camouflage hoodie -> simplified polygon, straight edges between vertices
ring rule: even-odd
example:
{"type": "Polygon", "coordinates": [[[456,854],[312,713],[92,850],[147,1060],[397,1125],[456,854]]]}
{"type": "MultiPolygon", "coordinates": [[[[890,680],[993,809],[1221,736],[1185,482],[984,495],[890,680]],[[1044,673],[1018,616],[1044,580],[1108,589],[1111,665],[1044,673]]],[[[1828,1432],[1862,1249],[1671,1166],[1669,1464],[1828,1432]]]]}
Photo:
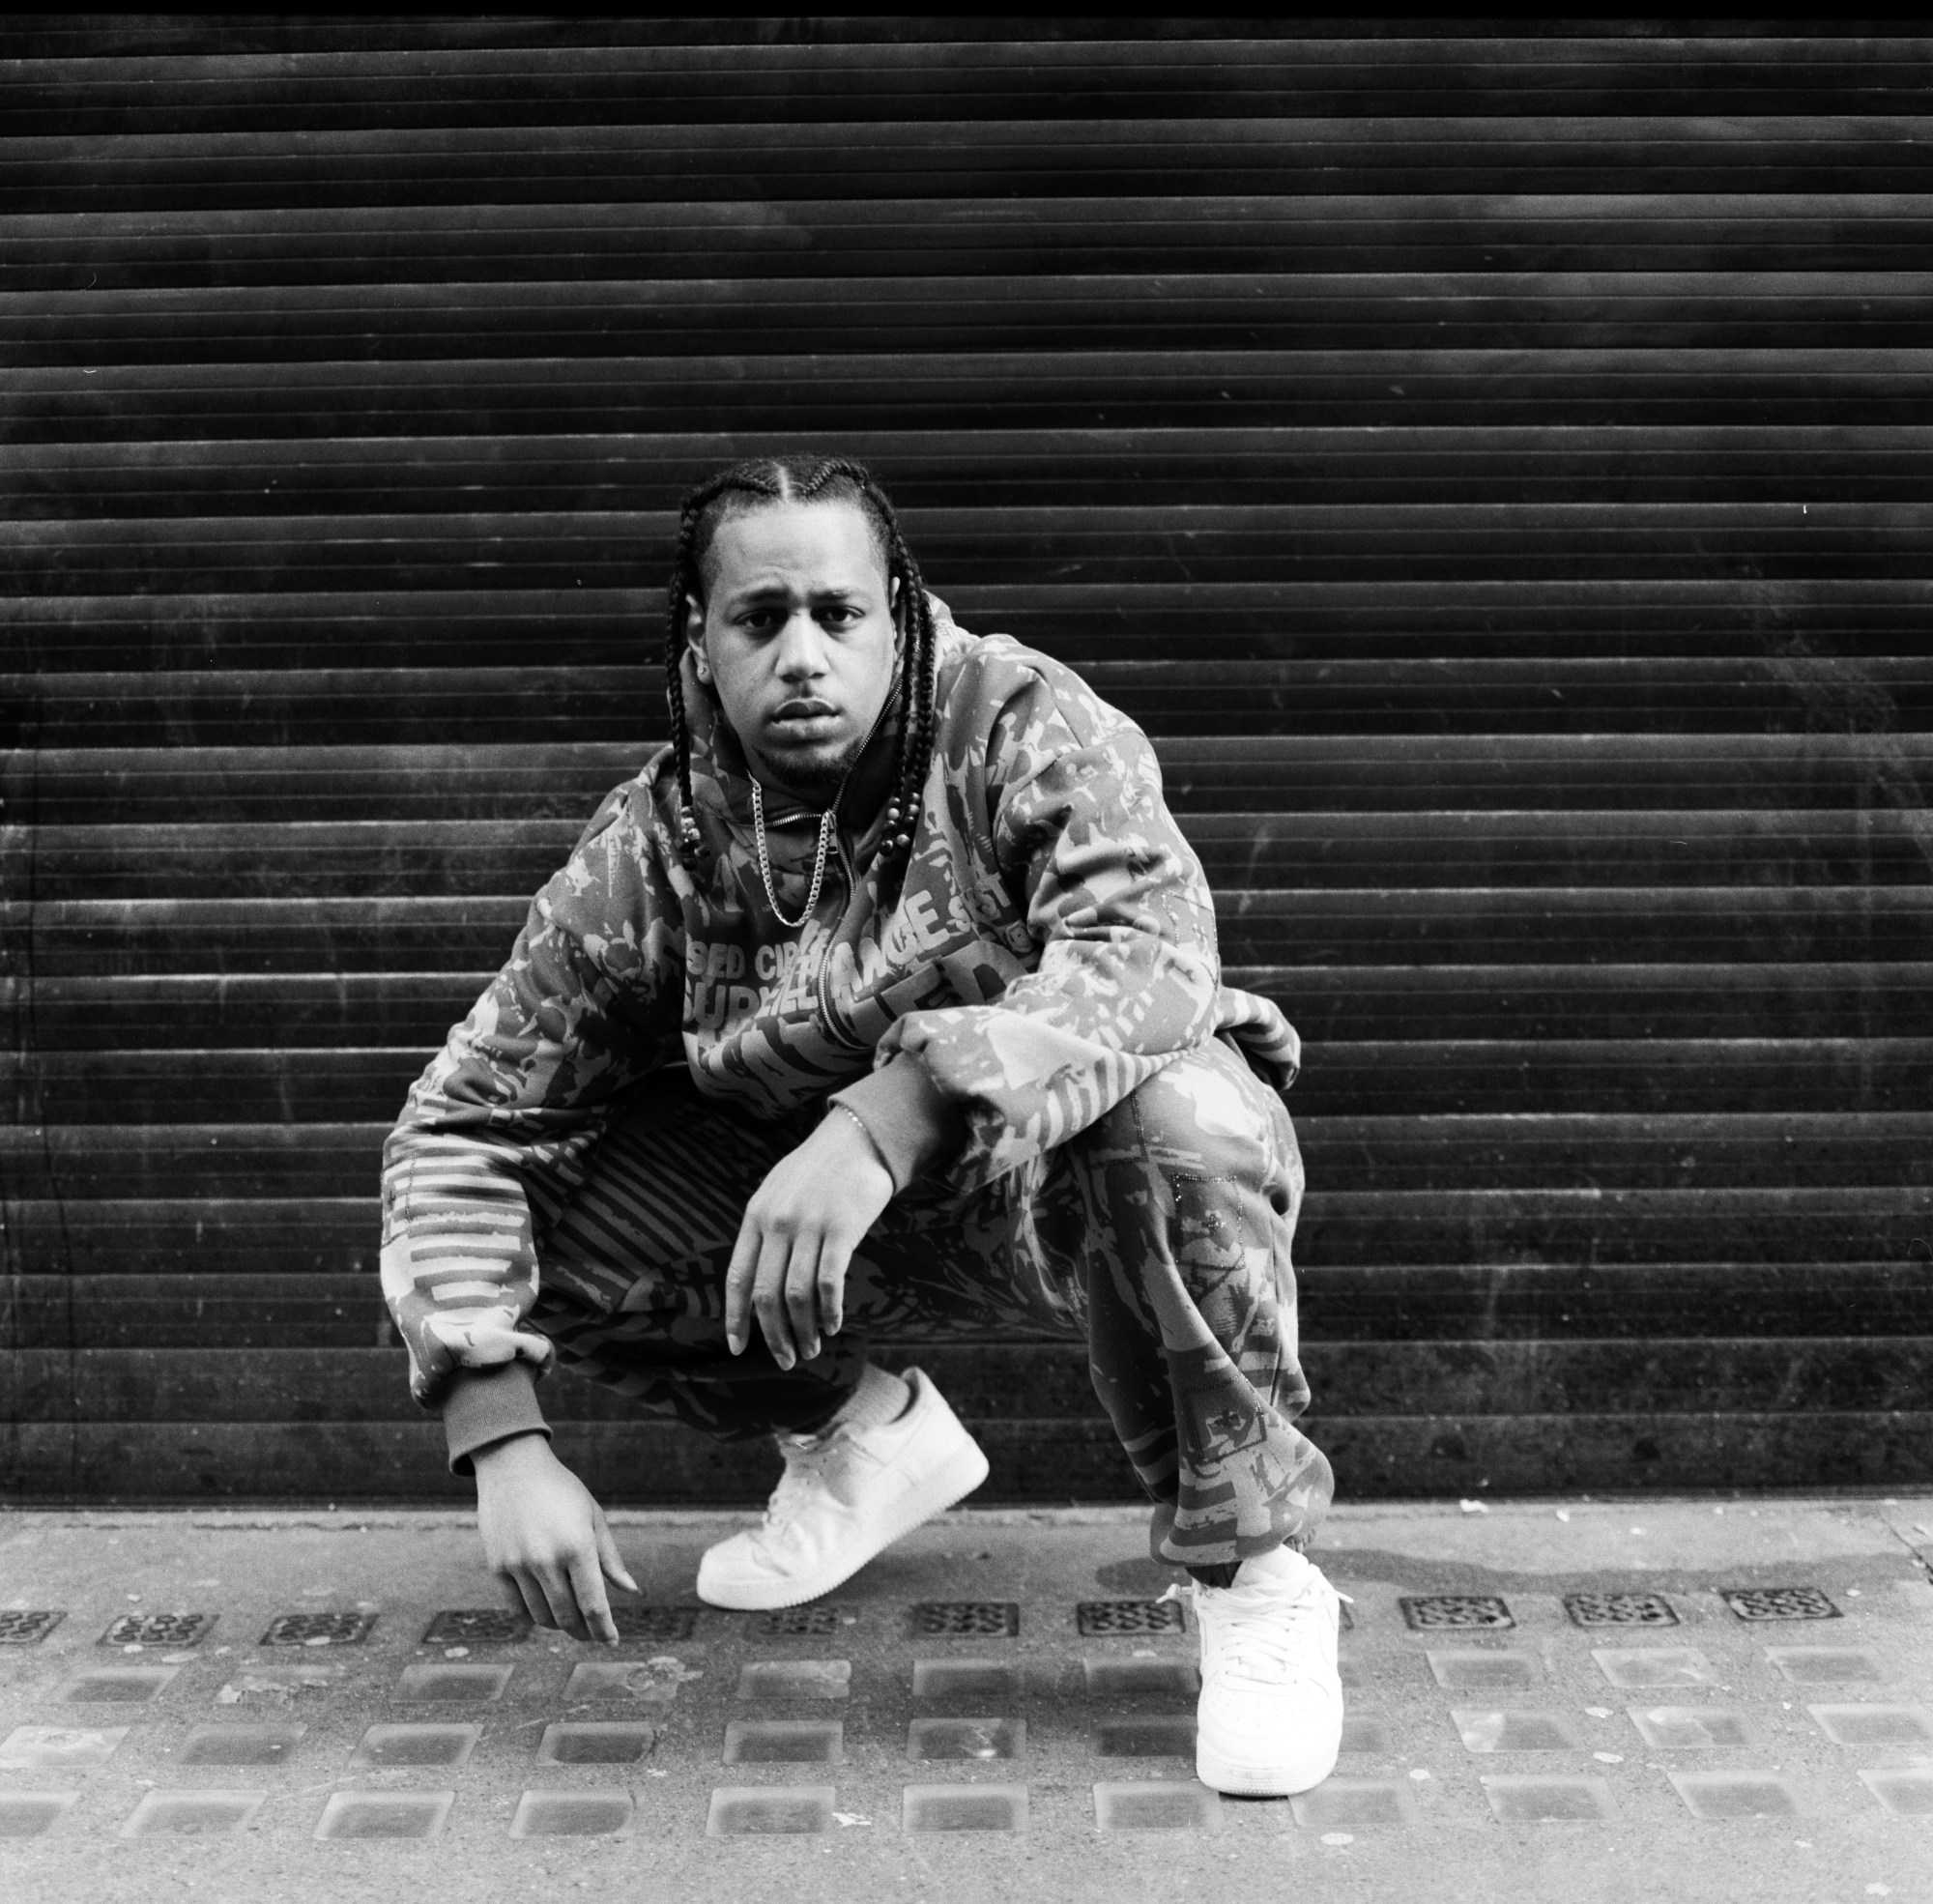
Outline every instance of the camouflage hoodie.
{"type": "MultiPolygon", "coordinates": [[[[1212,899],[1199,862],[1164,804],[1159,766],[1146,737],[1066,667],[1003,636],[968,636],[938,602],[937,738],[909,863],[900,890],[880,906],[880,818],[856,838],[842,828],[813,915],[793,931],[775,920],[759,873],[744,757],[686,664],[697,817],[706,851],[694,876],[676,853],[676,776],[669,747],[604,799],[563,869],[539,892],[506,964],[421,1076],[385,1150],[382,1276],[420,1402],[440,1405],[460,1370],[550,1361],[550,1343],[526,1324],[539,1281],[534,1230],[563,1206],[621,1096],[662,1068],[682,1062],[702,1091],[768,1121],[839,1096],[880,1140],[898,1184],[914,1168],[963,1192],[1027,1166],[1082,1131],[1184,1051],[1225,1031],[1280,1088],[1294,1078],[1298,1041],[1273,1003],[1221,985],[1212,899]],[[945,1111],[945,1155],[933,1155],[934,1106],[945,1111]]],[[[796,918],[809,892],[819,816],[777,804],[767,809],[768,856],[780,906],[796,918]]]]}

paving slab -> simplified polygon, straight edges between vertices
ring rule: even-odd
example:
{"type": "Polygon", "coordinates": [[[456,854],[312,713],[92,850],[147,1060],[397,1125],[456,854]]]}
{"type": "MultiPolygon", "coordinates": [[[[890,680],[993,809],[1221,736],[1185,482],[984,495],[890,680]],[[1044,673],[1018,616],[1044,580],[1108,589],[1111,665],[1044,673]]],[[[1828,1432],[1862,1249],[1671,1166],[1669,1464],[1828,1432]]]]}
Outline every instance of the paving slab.
{"type": "Polygon", "coordinates": [[[607,1649],[527,1629],[495,1610],[470,1517],[447,1512],[0,1514],[0,1897],[56,1904],[177,1897],[393,1902],[608,1894],[628,1899],[966,1900],[1237,1897],[1600,1904],[1933,1898],[1933,1499],[1488,1502],[1339,1508],[1316,1555],[1350,1602],[1342,1648],[1349,1728],[1336,1777],[1292,1803],[1218,1800],[1191,1777],[1196,1637],[1161,1593],[1175,1575],[1147,1560],[1140,1510],[959,1511],[921,1530],[825,1601],[774,1619],[700,1608],[691,1590],[698,1554],[745,1516],[617,1513],[613,1525],[643,1593],[620,1601],[624,1639],[607,1649]]]}

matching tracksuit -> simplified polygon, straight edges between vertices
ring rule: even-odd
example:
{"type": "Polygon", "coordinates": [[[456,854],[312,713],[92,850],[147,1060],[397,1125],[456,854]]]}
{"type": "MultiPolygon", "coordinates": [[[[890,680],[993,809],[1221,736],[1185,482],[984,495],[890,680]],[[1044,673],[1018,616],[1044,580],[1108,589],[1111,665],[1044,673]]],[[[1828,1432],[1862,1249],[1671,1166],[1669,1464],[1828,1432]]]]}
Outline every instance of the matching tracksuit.
{"type": "MultiPolygon", "coordinates": [[[[602,802],[566,864],[538,894],[506,964],[419,1079],[385,1151],[382,1277],[419,1402],[442,1412],[454,1464],[503,1435],[543,1428],[538,1379],[563,1363],[665,1416],[725,1439],[822,1427],[856,1383],[872,1338],[1014,1335],[1085,1339],[1094,1387],[1155,1510],[1150,1551],[1168,1563],[1214,1570],[1310,1533],[1333,1492],[1329,1462],[1294,1425],[1309,1398],[1298,1359],[1291,1247],[1304,1178],[1281,1093],[1295,1077],[1298,1040],[1273,1003],[1221,984],[1212,901],[1201,866],[1170,816],[1147,738],[1066,667],[1007,638],[966,635],[935,600],[939,638],[935,753],[903,879],[881,884],[882,816],[858,835],[841,826],[813,915],[792,930],[774,917],[758,866],[747,764],[708,693],[684,668],[700,853],[679,858],[676,768],[669,747],[602,802]],[[843,1331],[811,1362],[782,1372],[759,1338],[737,1358],[725,1347],[723,1280],[745,1204],[765,1172],[825,1115],[834,1103],[863,1122],[893,1175],[896,1197],[853,1257],[843,1331]]],[[[820,816],[767,801],[768,860],[779,904],[794,919],[809,894],[820,816]]]]}

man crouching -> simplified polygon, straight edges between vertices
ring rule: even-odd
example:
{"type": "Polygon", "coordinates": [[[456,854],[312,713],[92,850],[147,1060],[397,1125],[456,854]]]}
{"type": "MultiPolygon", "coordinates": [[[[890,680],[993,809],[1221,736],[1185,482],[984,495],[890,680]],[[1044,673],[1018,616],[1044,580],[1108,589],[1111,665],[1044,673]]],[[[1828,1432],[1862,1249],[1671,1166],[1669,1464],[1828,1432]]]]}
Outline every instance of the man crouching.
{"type": "Polygon", "coordinates": [[[1298,1362],[1290,1250],[1303,1172],[1280,1091],[1294,1078],[1296,1036],[1272,1003],[1222,986],[1207,880],[1168,809],[1146,737],[1065,667],[1004,637],[970,637],[925,590],[884,492],[855,462],[785,457],[736,466],[685,498],[669,594],[667,674],[674,740],[602,803],[566,865],[538,895],[506,965],[418,1082],[386,1151],[383,1279],[419,1400],[442,1411],[454,1468],[475,1471],[487,1561],[537,1624],[615,1639],[601,1573],[631,1587],[595,1500],[550,1450],[535,1380],[557,1360],[635,1404],[724,1439],[775,1435],[785,1469],[762,1525],[706,1552],[696,1588],[714,1606],[769,1609],[814,1600],[986,1480],[987,1459],[927,1376],[877,1368],[868,1343],[900,1333],[1053,1332],[1086,1340],[1095,1389],[1154,1507],[1150,1551],[1189,1572],[1202,1647],[1197,1774],[1226,1794],[1293,1794],[1328,1775],[1341,1741],[1337,1595],[1302,1551],[1334,1489],[1328,1460],[1292,1424],[1309,1399],[1298,1362]]]}

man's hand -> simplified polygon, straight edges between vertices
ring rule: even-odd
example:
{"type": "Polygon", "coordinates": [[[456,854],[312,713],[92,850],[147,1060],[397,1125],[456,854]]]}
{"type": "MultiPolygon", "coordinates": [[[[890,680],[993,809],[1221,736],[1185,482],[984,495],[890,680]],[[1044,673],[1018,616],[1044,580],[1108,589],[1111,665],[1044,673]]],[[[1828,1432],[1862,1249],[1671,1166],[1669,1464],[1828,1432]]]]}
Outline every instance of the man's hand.
{"type": "Polygon", "coordinates": [[[478,1489],[478,1523],[487,1560],[513,1611],[527,1611],[536,1626],[561,1629],[577,1638],[618,1642],[602,1576],[634,1593],[639,1590],[622,1564],[601,1509],[580,1480],[555,1457],[545,1436],[527,1432],[478,1450],[473,1457],[478,1489]]]}
{"type": "Polygon", "coordinates": [[[728,1342],[735,1356],[746,1348],[754,1315],[780,1369],[819,1355],[825,1339],[842,1329],[845,1278],[852,1253],[893,1197],[892,1176],[857,1118],[835,1107],[814,1133],[770,1170],[748,1204],[727,1274],[725,1317],[728,1342]]]}

